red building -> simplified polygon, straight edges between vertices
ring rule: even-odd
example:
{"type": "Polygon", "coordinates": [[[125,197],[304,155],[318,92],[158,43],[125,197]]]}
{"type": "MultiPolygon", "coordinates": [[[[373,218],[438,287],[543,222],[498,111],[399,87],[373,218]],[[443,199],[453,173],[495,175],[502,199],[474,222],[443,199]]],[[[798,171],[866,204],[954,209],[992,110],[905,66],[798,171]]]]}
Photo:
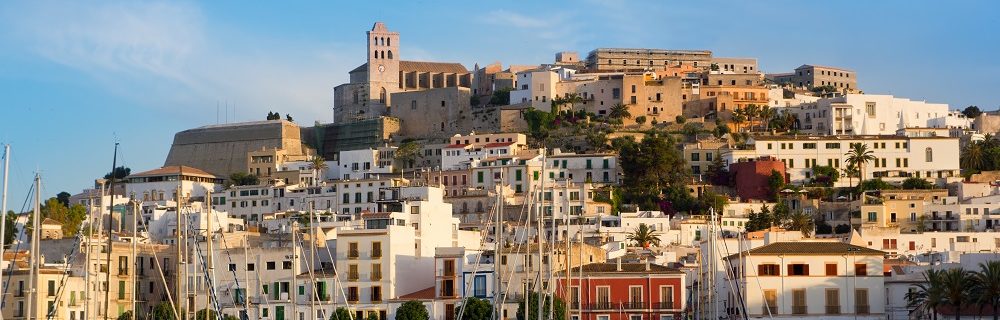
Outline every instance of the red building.
{"type": "Polygon", "coordinates": [[[569,291],[565,290],[565,276],[558,292],[567,303],[568,311],[571,320],[653,320],[680,319],[685,306],[685,274],[681,271],[660,265],[643,263],[593,263],[571,269],[569,291]]]}
{"type": "Polygon", "coordinates": [[[768,181],[772,171],[776,171],[783,177],[785,177],[785,168],[784,163],[775,158],[767,156],[752,160],[733,163],[729,165],[729,170],[735,182],[735,186],[738,196],[744,200],[752,199],[765,200],[769,200],[771,192],[768,181]]]}

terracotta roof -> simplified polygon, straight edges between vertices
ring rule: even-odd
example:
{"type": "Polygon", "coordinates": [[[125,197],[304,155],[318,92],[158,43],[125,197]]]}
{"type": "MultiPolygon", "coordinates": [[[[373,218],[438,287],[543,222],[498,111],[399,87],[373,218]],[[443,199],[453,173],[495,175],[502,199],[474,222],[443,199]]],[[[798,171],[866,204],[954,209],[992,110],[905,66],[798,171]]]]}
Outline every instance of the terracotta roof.
{"type": "Polygon", "coordinates": [[[513,145],[516,142],[496,142],[494,143],[490,143],[485,145],[486,148],[500,147],[513,145]]]}
{"type": "Polygon", "coordinates": [[[129,175],[125,179],[137,177],[152,176],[175,175],[182,173],[189,176],[198,176],[216,178],[216,176],[197,168],[185,166],[165,166],[159,168],[129,175]]]}
{"type": "Polygon", "coordinates": [[[607,263],[593,263],[585,265],[581,267],[574,267],[571,272],[579,272],[582,267],[584,274],[594,274],[603,273],[618,274],[629,273],[652,274],[682,274],[684,273],[676,269],[656,264],[649,264],[649,270],[646,270],[646,263],[624,263],[620,264],[621,270],[618,269],[619,265],[613,262],[609,262],[607,263]]]}
{"type": "Polygon", "coordinates": [[[435,288],[436,287],[432,286],[427,288],[414,292],[400,296],[397,300],[404,300],[425,299],[435,299],[435,288]]]}
{"type": "Polygon", "coordinates": [[[444,147],[442,148],[444,149],[461,148],[463,148],[469,146],[468,144],[452,144],[444,147]]]}
{"type": "MultiPolygon", "coordinates": [[[[405,72],[415,71],[420,72],[429,72],[452,73],[460,74],[469,72],[468,69],[459,63],[436,62],[414,61],[400,60],[400,71],[405,72]]],[[[367,71],[368,67],[368,63],[365,63],[348,72],[350,73],[367,71]]]]}
{"type": "Polygon", "coordinates": [[[62,225],[62,223],[53,219],[49,218],[45,218],[42,222],[43,225],[62,225]]]}
{"type": "MultiPolygon", "coordinates": [[[[778,242],[755,248],[741,253],[744,255],[748,254],[753,255],[854,255],[877,256],[884,256],[886,252],[841,242],[820,242],[798,241],[796,242],[778,242]]],[[[728,256],[727,258],[738,257],[740,253],[728,256]]]]}

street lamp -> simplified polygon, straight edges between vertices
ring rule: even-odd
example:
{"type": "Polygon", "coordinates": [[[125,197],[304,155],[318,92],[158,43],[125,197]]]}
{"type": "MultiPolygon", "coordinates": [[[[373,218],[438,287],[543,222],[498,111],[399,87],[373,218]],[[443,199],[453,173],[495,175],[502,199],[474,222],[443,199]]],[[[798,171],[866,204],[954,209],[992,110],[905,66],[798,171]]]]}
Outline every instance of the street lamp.
{"type": "MultiPolygon", "coordinates": [[[[847,254],[852,256],[852,264],[854,268],[854,271],[852,275],[853,281],[853,286],[852,290],[847,293],[850,298],[851,291],[856,291],[857,272],[856,259],[856,254],[850,254],[853,252],[859,252],[861,248],[853,247],[849,247],[847,250],[847,254]]],[[[855,309],[853,313],[854,315],[854,319],[857,319],[858,309],[857,301],[854,301],[854,305],[855,309]]]]}

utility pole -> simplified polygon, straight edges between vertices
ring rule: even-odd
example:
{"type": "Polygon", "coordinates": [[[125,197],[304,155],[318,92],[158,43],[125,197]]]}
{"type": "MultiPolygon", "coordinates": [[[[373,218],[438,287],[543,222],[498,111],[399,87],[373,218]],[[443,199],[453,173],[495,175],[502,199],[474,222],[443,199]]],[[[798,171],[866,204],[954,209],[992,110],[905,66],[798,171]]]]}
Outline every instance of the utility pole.
{"type": "Polygon", "coordinates": [[[292,285],[290,286],[288,294],[292,305],[292,319],[298,319],[297,302],[297,276],[298,254],[297,252],[298,246],[296,242],[296,232],[299,226],[297,220],[292,222],[291,234],[292,256],[291,261],[292,267],[290,268],[292,277],[292,285]]]}
{"type": "Polygon", "coordinates": [[[137,292],[134,291],[138,288],[137,283],[137,274],[139,271],[139,266],[137,256],[137,246],[139,233],[138,232],[138,216],[140,213],[140,205],[138,201],[132,200],[133,207],[132,228],[132,237],[131,256],[133,268],[131,275],[132,284],[131,288],[133,289],[131,296],[131,307],[133,319],[137,319],[138,312],[136,296],[137,292]]]}

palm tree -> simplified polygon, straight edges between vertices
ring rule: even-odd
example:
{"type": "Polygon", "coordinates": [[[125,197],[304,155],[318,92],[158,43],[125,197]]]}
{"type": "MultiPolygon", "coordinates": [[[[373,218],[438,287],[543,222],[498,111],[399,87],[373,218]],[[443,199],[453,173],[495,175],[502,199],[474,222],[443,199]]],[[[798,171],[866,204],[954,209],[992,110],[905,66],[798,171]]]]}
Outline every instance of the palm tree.
{"type": "Polygon", "coordinates": [[[849,178],[849,182],[852,186],[854,177],[858,176],[859,171],[857,167],[858,166],[856,166],[852,164],[848,164],[846,168],[843,171],[844,176],[845,176],[849,178]]]}
{"type": "Polygon", "coordinates": [[[610,108],[608,116],[612,119],[619,120],[631,118],[632,116],[629,111],[627,106],[619,103],[614,105],[610,108]]]}
{"type": "Polygon", "coordinates": [[[866,143],[851,143],[851,150],[846,153],[847,158],[846,161],[848,165],[856,166],[859,170],[859,183],[864,180],[865,176],[864,171],[865,165],[869,162],[878,160],[874,155],[873,151],[868,149],[866,143]]]}
{"type": "Polygon", "coordinates": [[[770,131],[770,121],[774,118],[776,114],[775,109],[771,109],[768,105],[761,106],[759,117],[764,126],[764,131],[770,131]]]}
{"type": "Polygon", "coordinates": [[[744,112],[748,120],[749,132],[753,133],[754,127],[754,119],[759,117],[761,115],[761,111],[760,107],[755,104],[749,104],[743,108],[744,112]]]}
{"type": "Polygon", "coordinates": [[[944,299],[944,302],[951,306],[955,312],[956,320],[960,320],[962,307],[967,305],[972,302],[969,298],[970,289],[973,284],[972,279],[969,272],[961,268],[955,268],[942,271],[941,276],[941,293],[944,299]]]}
{"type": "Polygon", "coordinates": [[[327,169],[328,167],[325,161],[325,159],[320,156],[314,156],[309,159],[310,164],[309,165],[310,169],[314,171],[314,182],[317,186],[322,179],[322,170],[327,169]]]}
{"type": "Polygon", "coordinates": [[[973,289],[972,287],[974,302],[978,305],[990,305],[992,308],[993,320],[1000,319],[1000,291],[1000,261],[995,260],[979,264],[980,270],[972,274],[973,282],[973,289]]]}
{"type": "Polygon", "coordinates": [[[742,109],[738,108],[733,111],[732,116],[732,123],[734,124],[735,130],[736,132],[740,132],[740,124],[747,121],[747,115],[745,111],[742,109]]]}
{"type": "Polygon", "coordinates": [[[800,231],[804,237],[810,237],[815,230],[815,224],[811,216],[801,211],[797,211],[789,216],[789,220],[785,228],[792,231],[800,231]]]}
{"type": "Polygon", "coordinates": [[[651,244],[655,246],[659,246],[661,239],[660,241],[659,235],[646,224],[642,223],[630,234],[627,237],[627,239],[635,242],[638,246],[647,247],[651,244]]]}
{"type": "Polygon", "coordinates": [[[985,142],[981,141],[974,141],[969,143],[961,153],[960,158],[960,164],[963,169],[970,170],[979,170],[984,167],[986,158],[985,151],[985,142]]]}
{"type": "Polygon", "coordinates": [[[924,272],[924,282],[916,284],[916,289],[906,293],[905,297],[908,303],[908,308],[919,316],[924,315],[936,320],[939,307],[945,305],[945,303],[941,288],[941,279],[942,271],[930,269],[924,272]]]}

